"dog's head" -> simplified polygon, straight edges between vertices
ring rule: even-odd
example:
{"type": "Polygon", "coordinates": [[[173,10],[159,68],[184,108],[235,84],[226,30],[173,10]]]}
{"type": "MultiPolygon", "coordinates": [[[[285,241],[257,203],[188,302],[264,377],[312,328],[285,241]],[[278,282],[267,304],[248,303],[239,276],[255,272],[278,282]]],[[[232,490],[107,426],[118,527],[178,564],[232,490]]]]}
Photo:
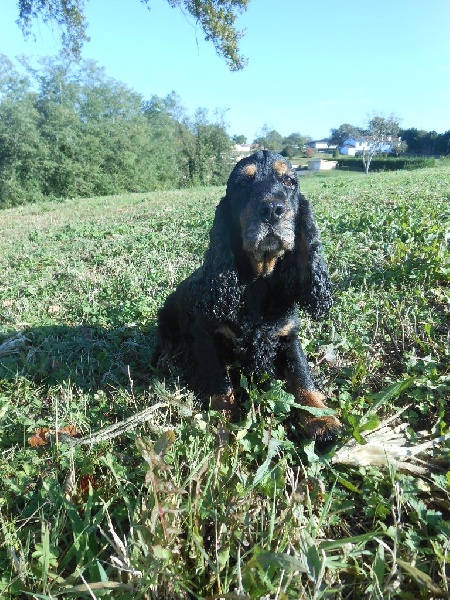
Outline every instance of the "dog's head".
{"type": "Polygon", "coordinates": [[[295,245],[295,219],[299,205],[298,179],[289,162],[281,155],[267,151],[260,151],[239,161],[230,175],[227,186],[227,197],[230,203],[234,221],[240,231],[243,249],[247,254],[257,275],[266,275],[272,272],[278,258],[288,250],[293,250],[295,245]]]}

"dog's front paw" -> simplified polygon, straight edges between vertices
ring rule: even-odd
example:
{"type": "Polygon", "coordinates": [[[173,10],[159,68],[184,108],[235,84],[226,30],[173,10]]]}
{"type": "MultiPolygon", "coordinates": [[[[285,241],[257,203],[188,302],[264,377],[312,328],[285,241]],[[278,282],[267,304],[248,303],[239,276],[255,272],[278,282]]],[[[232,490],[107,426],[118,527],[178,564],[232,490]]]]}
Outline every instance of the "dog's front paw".
{"type": "Polygon", "coordinates": [[[305,425],[306,432],[309,438],[314,439],[319,445],[327,445],[335,442],[343,428],[343,426],[337,418],[333,416],[326,416],[324,417],[315,417],[308,419],[308,421],[305,425]]]}
{"type": "Polygon", "coordinates": [[[239,409],[235,401],[234,392],[231,388],[225,392],[212,395],[210,401],[210,407],[211,409],[219,412],[224,415],[227,421],[231,422],[235,422],[239,420],[239,409]]]}

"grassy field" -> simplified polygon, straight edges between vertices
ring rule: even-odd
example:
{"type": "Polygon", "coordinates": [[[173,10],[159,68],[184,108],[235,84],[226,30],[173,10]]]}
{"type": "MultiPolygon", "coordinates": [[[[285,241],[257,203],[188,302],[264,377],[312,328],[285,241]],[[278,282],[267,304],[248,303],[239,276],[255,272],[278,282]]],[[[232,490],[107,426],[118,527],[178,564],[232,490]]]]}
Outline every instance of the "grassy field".
{"type": "Polygon", "coordinates": [[[206,246],[214,209],[224,189],[212,188],[36,204],[0,212],[0,597],[69,598],[263,598],[267,599],[332,598],[448,598],[449,592],[450,528],[450,441],[444,440],[432,449],[421,473],[406,472],[388,460],[386,468],[368,464],[342,464],[333,453],[351,438],[360,441],[383,420],[402,411],[391,425],[405,423],[412,448],[423,440],[423,431],[439,437],[449,432],[450,364],[450,166],[443,164],[431,170],[362,175],[336,172],[301,178],[303,190],[313,201],[335,288],[335,305],[328,320],[314,324],[304,315],[301,341],[312,362],[318,380],[346,427],[346,435],[326,456],[317,453],[312,442],[301,439],[288,415],[290,399],[276,382],[263,392],[244,380],[249,392],[245,419],[233,428],[228,448],[217,448],[215,416],[202,413],[194,397],[176,381],[164,381],[150,367],[156,311],[172,288],[198,264],[206,246]],[[104,436],[73,446],[74,439],[101,431],[104,436]],[[104,429],[142,412],[136,420],[117,430],[104,429]]]}

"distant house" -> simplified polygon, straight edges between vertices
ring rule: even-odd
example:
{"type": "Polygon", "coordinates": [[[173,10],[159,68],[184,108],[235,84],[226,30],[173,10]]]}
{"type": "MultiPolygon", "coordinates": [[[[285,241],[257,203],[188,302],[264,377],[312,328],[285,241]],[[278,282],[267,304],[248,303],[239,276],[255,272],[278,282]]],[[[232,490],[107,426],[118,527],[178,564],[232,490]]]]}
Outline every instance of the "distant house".
{"type": "Polygon", "coordinates": [[[234,156],[235,154],[236,161],[238,161],[247,156],[248,156],[258,148],[255,144],[235,144],[233,150],[234,156]]]}
{"type": "Polygon", "coordinates": [[[378,152],[383,153],[391,153],[395,150],[394,149],[401,145],[401,141],[402,141],[400,136],[387,136],[386,140],[378,145],[378,152]]]}
{"type": "MultiPolygon", "coordinates": [[[[351,156],[362,153],[372,145],[373,139],[369,136],[365,138],[349,138],[345,140],[343,146],[339,148],[340,154],[351,156]]],[[[395,147],[401,144],[401,137],[391,136],[387,136],[386,141],[379,143],[377,148],[377,152],[382,153],[392,153],[395,147]]]]}
{"type": "Polygon", "coordinates": [[[367,140],[361,138],[355,139],[357,138],[349,138],[345,140],[343,146],[339,148],[340,154],[351,156],[355,156],[357,153],[361,153],[368,148],[369,144],[367,140]]]}
{"type": "Polygon", "coordinates": [[[321,140],[317,140],[308,142],[307,147],[311,148],[318,152],[332,150],[336,148],[336,146],[334,145],[330,145],[328,139],[323,139],[321,140]]]}

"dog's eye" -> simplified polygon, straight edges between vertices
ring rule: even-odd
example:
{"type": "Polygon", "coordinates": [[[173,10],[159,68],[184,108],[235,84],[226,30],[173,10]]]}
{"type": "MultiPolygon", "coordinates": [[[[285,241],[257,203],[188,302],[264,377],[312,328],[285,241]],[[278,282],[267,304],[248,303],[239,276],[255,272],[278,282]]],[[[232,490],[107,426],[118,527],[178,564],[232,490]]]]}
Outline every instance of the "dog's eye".
{"type": "Polygon", "coordinates": [[[282,182],[285,187],[291,188],[295,187],[295,181],[294,177],[287,175],[283,177],[282,182]]]}
{"type": "Polygon", "coordinates": [[[238,181],[238,185],[241,187],[245,187],[249,185],[249,184],[253,182],[254,178],[253,176],[243,176],[245,177],[241,177],[238,181]]]}

